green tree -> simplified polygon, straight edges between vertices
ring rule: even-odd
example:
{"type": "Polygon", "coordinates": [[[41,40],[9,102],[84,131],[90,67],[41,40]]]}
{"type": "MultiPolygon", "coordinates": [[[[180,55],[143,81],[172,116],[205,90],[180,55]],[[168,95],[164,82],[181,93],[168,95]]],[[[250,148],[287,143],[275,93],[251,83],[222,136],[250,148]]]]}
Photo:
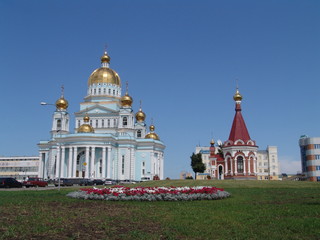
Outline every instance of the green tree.
{"type": "Polygon", "coordinates": [[[195,174],[195,178],[196,180],[196,175],[199,171],[199,173],[203,173],[204,172],[206,168],[204,163],[202,162],[202,158],[201,153],[194,154],[194,152],[190,158],[191,158],[191,166],[195,174]]]}

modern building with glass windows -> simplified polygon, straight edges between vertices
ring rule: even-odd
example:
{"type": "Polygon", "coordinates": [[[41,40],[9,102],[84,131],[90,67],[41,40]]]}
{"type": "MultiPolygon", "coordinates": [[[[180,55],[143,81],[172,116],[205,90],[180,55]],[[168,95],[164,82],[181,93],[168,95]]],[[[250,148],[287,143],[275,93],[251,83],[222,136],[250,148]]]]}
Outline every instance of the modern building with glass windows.
{"type": "Polygon", "coordinates": [[[109,67],[110,58],[106,51],[101,58],[101,67],[93,71],[88,80],[87,94],[84,98],[84,102],[80,103],[80,110],[75,113],[75,132],[71,132],[69,128],[70,118],[68,111],[68,102],[64,97],[64,93],[56,102],[56,109],[53,114],[50,140],[40,141],[39,145],[39,176],[45,178],[91,178],[99,179],[108,178],[120,180],[135,180],[139,181],[146,178],[151,179],[155,177],[164,178],[164,152],[165,146],[155,131],[155,126],[151,124],[148,131],[145,120],[147,115],[141,109],[135,113],[132,107],[133,100],[126,88],[126,93],[122,96],[121,80],[118,74],[109,67]]]}
{"type": "Polygon", "coordinates": [[[304,135],[300,137],[299,142],[301,157],[301,161],[302,173],[306,176],[308,180],[313,181],[320,181],[320,137],[309,137],[304,135]]]}
{"type": "Polygon", "coordinates": [[[13,157],[0,157],[0,177],[12,177],[17,179],[18,180],[23,180],[27,177],[37,177],[38,175],[39,167],[38,169],[39,161],[39,157],[37,156],[15,156],[13,157]]]}

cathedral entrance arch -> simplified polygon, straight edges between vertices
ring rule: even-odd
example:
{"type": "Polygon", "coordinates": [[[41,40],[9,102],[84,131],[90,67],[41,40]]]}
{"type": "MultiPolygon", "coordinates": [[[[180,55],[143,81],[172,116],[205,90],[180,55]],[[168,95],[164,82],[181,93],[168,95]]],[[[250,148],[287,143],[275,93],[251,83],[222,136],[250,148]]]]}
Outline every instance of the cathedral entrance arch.
{"type": "Polygon", "coordinates": [[[221,165],[219,165],[218,170],[218,178],[219,180],[223,180],[224,179],[224,175],[223,166],[221,165]]]}
{"type": "Polygon", "coordinates": [[[85,151],[81,151],[77,156],[77,160],[76,173],[76,177],[80,177],[84,178],[85,176],[85,168],[86,170],[85,166],[86,162],[85,155],[85,151]]]}

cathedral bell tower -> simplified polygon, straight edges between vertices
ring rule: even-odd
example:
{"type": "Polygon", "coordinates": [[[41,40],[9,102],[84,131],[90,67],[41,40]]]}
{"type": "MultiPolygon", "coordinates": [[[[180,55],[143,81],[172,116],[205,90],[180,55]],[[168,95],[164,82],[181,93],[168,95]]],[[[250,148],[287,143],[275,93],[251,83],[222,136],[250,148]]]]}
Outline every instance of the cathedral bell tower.
{"type": "Polygon", "coordinates": [[[62,92],[61,97],[55,102],[56,110],[53,114],[53,117],[51,135],[52,137],[56,137],[58,135],[64,134],[68,134],[69,132],[69,115],[67,111],[68,105],[68,101],[64,98],[63,93],[63,86],[62,88],[62,92]]]}

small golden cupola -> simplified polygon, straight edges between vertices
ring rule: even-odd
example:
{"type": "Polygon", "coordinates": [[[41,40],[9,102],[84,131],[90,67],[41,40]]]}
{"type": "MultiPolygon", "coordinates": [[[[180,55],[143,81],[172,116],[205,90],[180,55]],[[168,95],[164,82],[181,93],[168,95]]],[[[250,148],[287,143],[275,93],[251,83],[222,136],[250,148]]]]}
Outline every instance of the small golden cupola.
{"type": "Polygon", "coordinates": [[[150,132],[144,137],[147,139],[149,139],[160,140],[159,136],[154,132],[155,128],[155,127],[152,123],[152,126],[151,124],[149,128],[150,132]]]}
{"type": "Polygon", "coordinates": [[[88,86],[100,84],[111,84],[121,86],[121,81],[119,76],[116,71],[112,70],[114,69],[109,68],[110,59],[111,59],[105,50],[103,57],[102,55],[101,60],[101,67],[93,71],[88,80],[88,86]]]}
{"type": "Polygon", "coordinates": [[[146,114],[142,111],[141,102],[140,100],[140,106],[139,110],[136,114],[135,117],[138,122],[144,122],[146,118],[146,114]]]}
{"type": "Polygon", "coordinates": [[[131,107],[133,102],[133,100],[131,96],[129,96],[128,91],[128,82],[126,82],[126,92],[124,96],[122,97],[120,101],[121,101],[122,108],[123,107],[131,107]]]}
{"type": "Polygon", "coordinates": [[[83,124],[78,128],[77,132],[80,133],[94,133],[94,131],[93,127],[89,124],[88,124],[90,119],[88,115],[87,116],[87,112],[83,119],[84,120],[84,124],[83,124]]]}
{"type": "Polygon", "coordinates": [[[235,95],[233,97],[234,101],[236,101],[237,102],[242,100],[242,96],[239,91],[237,87],[235,95]]]}
{"type": "Polygon", "coordinates": [[[215,142],[213,138],[212,139],[210,142],[210,145],[213,146],[214,146],[215,142]]]}
{"type": "Polygon", "coordinates": [[[59,110],[66,110],[68,107],[68,102],[64,97],[64,86],[61,86],[61,97],[57,100],[55,104],[58,111],[59,110]]]}

